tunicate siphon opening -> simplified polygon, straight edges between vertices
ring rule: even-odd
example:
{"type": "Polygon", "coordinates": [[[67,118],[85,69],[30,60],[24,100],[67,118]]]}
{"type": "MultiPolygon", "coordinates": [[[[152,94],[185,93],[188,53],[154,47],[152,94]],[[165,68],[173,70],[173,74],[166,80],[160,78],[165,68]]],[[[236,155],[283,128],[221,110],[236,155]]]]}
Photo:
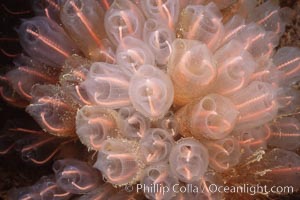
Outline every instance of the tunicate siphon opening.
{"type": "Polygon", "coordinates": [[[206,98],[202,100],[202,108],[206,110],[207,111],[212,111],[216,110],[216,105],[214,100],[209,98],[206,98]]]}

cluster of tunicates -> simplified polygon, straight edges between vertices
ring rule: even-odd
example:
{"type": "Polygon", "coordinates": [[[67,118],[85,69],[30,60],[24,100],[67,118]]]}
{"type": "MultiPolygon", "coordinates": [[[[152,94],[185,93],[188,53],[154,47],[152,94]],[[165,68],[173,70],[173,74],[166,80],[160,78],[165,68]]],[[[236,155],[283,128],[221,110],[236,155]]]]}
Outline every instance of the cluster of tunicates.
{"type": "Polygon", "coordinates": [[[45,132],[56,136],[78,138],[89,150],[98,153],[93,165],[74,160],[59,160],[53,166],[55,177],[43,179],[34,186],[14,192],[12,199],[37,199],[64,199],[68,199],[74,194],[84,194],[78,199],[115,199],[140,198],[144,195],[149,199],[220,199],[223,194],[212,194],[207,190],[200,193],[169,192],[143,190],[141,194],[134,191],[136,185],[167,187],[195,185],[201,188],[207,188],[209,184],[227,184],[223,175],[249,163],[258,163],[248,172],[253,174],[264,171],[261,179],[288,185],[291,181],[294,186],[299,188],[299,170],[300,156],[293,152],[300,147],[300,125],[296,115],[287,116],[299,106],[299,93],[295,88],[295,83],[300,77],[300,49],[292,47],[275,48],[293,14],[288,8],[282,8],[270,1],[257,6],[255,1],[183,0],[116,0],[112,1],[90,0],[63,0],[53,2],[45,7],[46,14],[25,20],[18,30],[21,44],[25,54],[16,61],[16,68],[6,74],[9,86],[1,94],[14,105],[25,108],[45,132]],[[224,9],[234,5],[237,9],[225,17],[224,9]],[[279,179],[288,173],[293,179],[279,179]],[[129,192],[124,192],[124,186],[134,188],[129,192]],[[98,181],[103,178],[106,183],[98,181]]]}

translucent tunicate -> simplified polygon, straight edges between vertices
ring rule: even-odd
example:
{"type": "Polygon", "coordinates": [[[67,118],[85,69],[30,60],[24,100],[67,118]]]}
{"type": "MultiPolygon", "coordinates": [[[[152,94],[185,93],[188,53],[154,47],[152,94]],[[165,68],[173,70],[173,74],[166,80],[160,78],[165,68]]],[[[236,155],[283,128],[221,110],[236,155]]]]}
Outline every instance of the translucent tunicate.
{"type": "Polygon", "coordinates": [[[120,130],[120,133],[125,137],[131,139],[140,139],[144,137],[145,133],[150,127],[150,121],[140,113],[136,111],[133,107],[123,107],[119,109],[118,114],[118,122],[120,130]]]}
{"type": "Polygon", "coordinates": [[[214,57],[217,63],[217,71],[218,73],[216,81],[214,83],[214,90],[216,93],[228,96],[242,89],[246,85],[247,85],[250,79],[252,74],[257,67],[257,65],[251,54],[244,50],[242,44],[232,39],[231,41],[219,49],[215,52],[214,57]]]}
{"type": "Polygon", "coordinates": [[[168,72],[173,82],[175,95],[174,100],[175,105],[183,105],[205,94],[211,88],[214,83],[217,74],[216,71],[216,62],[207,46],[199,41],[180,39],[176,39],[171,46],[173,50],[168,64],[168,72]]]}
{"type": "Polygon", "coordinates": [[[85,106],[77,111],[76,122],[76,132],[81,142],[89,148],[95,150],[100,150],[102,142],[109,137],[116,137],[118,133],[117,120],[117,112],[113,110],[109,109],[102,108],[101,106],[85,106]]]}
{"type": "Polygon", "coordinates": [[[237,124],[236,125],[236,129],[248,129],[260,126],[267,122],[271,121],[276,115],[278,110],[278,104],[276,100],[276,95],[277,91],[270,83],[255,81],[253,81],[244,89],[234,94],[230,97],[236,108],[240,113],[237,124]]]}
{"type": "Polygon", "coordinates": [[[152,52],[144,41],[138,39],[131,36],[126,36],[125,38],[124,36],[122,43],[118,46],[116,54],[117,60],[117,64],[121,66],[125,66],[132,69],[133,73],[140,66],[146,64],[154,65],[155,63],[155,58],[152,52]]]}
{"type": "Polygon", "coordinates": [[[272,31],[279,35],[279,36],[282,35],[285,29],[285,22],[283,16],[282,17],[283,14],[280,9],[279,5],[277,5],[271,1],[269,0],[254,9],[249,15],[247,19],[247,22],[255,22],[260,25],[263,26],[266,31],[272,31]]]}
{"type": "Polygon", "coordinates": [[[219,140],[211,141],[204,141],[203,143],[206,147],[209,153],[210,163],[209,161],[209,166],[213,169],[219,172],[225,171],[231,168],[237,164],[238,164],[240,157],[240,147],[239,143],[237,139],[229,136],[229,137],[224,138],[219,140]]]}
{"type": "Polygon", "coordinates": [[[155,124],[156,127],[163,129],[169,132],[169,134],[175,138],[178,136],[179,136],[178,129],[178,123],[175,117],[175,115],[173,111],[169,111],[163,118],[156,121],[155,124]]]}
{"type": "Polygon", "coordinates": [[[100,176],[97,170],[88,165],[87,163],[80,161],[72,159],[63,159],[65,160],[60,160],[56,161],[53,165],[53,168],[58,186],[65,190],[74,194],[81,194],[86,193],[93,190],[93,189],[97,188],[100,183],[100,176]]]}
{"type": "Polygon", "coordinates": [[[61,144],[65,142],[63,138],[58,138],[54,136],[50,135],[46,135],[42,131],[40,136],[26,136],[14,142],[14,149],[18,152],[19,152],[23,161],[39,165],[43,165],[50,162],[54,158],[61,148],[61,144]]]}
{"type": "Polygon", "coordinates": [[[149,65],[143,65],[136,72],[131,79],[129,87],[129,96],[132,103],[135,109],[141,113],[146,117],[152,118],[154,119],[163,117],[170,107],[173,101],[173,97],[174,93],[172,83],[169,77],[162,71],[153,66],[149,65]]]}
{"type": "Polygon", "coordinates": [[[111,109],[119,108],[125,106],[129,106],[130,102],[128,93],[129,83],[130,78],[129,75],[129,70],[124,66],[122,67],[118,65],[114,65],[100,62],[97,62],[92,64],[86,80],[80,84],[80,87],[84,89],[88,96],[90,101],[95,104],[102,106],[106,108],[113,108],[111,109]]]}
{"type": "Polygon", "coordinates": [[[130,35],[137,38],[142,38],[143,25],[145,20],[142,13],[136,5],[129,0],[115,0],[108,10],[105,14],[104,24],[106,32],[109,38],[114,45],[118,45],[122,41],[125,36],[130,35]]]}
{"type": "Polygon", "coordinates": [[[103,23],[97,23],[104,20],[104,11],[98,3],[94,0],[66,0],[62,6],[60,18],[64,26],[70,34],[70,35],[85,55],[87,57],[93,60],[98,61],[106,61],[111,63],[115,60],[114,56],[114,52],[111,42],[105,38],[107,37],[105,32],[103,23]]]}
{"type": "Polygon", "coordinates": [[[69,198],[73,195],[71,193],[64,190],[61,187],[60,188],[56,182],[55,178],[51,176],[49,177],[44,176],[36,183],[32,186],[34,190],[38,191],[37,192],[40,196],[39,198],[42,200],[64,200],[71,199],[69,198]]]}
{"type": "Polygon", "coordinates": [[[180,17],[179,22],[179,31],[183,36],[183,38],[193,40],[198,40],[204,43],[213,51],[218,48],[223,37],[224,32],[224,28],[222,22],[222,15],[219,10],[215,4],[212,2],[206,5],[189,5],[184,8],[180,17]]]}
{"type": "Polygon", "coordinates": [[[71,195],[72,196],[70,192],[67,192],[58,186],[56,182],[54,177],[50,176],[48,177],[44,176],[37,182],[33,185],[29,187],[25,187],[11,190],[8,195],[8,200],[14,200],[18,199],[23,200],[23,199],[34,200],[65,200],[70,199],[71,195]]]}
{"type": "Polygon", "coordinates": [[[45,17],[41,16],[38,16],[31,19],[24,21],[21,25],[18,31],[20,38],[20,43],[28,55],[32,57],[41,62],[54,67],[61,67],[65,59],[69,57],[74,53],[78,52],[75,46],[65,32],[59,25],[45,17]]]}
{"type": "Polygon", "coordinates": [[[258,25],[254,23],[249,23],[243,28],[239,31],[234,34],[236,35],[231,38],[238,41],[242,44],[243,44],[244,49],[248,51],[255,58],[257,63],[261,65],[265,65],[263,64],[272,56],[274,52],[274,48],[278,45],[279,41],[279,37],[275,33],[270,31],[266,31],[265,29],[258,25]]]}
{"type": "Polygon", "coordinates": [[[32,99],[31,92],[32,87],[36,84],[54,84],[58,81],[57,77],[59,73],[60,72],[52,67],[45,66],[45,65],[32,59],[31,58],[24,55],[19,56],[14,62],[17,67],[14,69],[9,71],[6,75],[7,78],[10,83],[15,91],[21,96],[25,99],[29,100],[30,101],[32,99]],[[43,73],[40,72],[42,71],[43,73]]]}
{"type": "Polygon", "coordinates": [[[169,26],[169,28],[173,29],[178,20],[180,9],[180,0],[161,0],[157,1],[149,0],[144,0],[142,1],[141,2],[141,6],[147,18],[153,18],[160,21],[169,26]]]}
{"type": "Polygon", "coordinates": [[[141,171],[141,164],[136,155],[137,149],[137,143],[123,139],[106,139],[102,144],[102,148],[98,153],[98,157],[96,162],[93,166],[101,171],[106,180],[110,183],[118,185],[131,184],[137,181],[140,175],[141,171]]]}
{"type": "Polygon", "coordinates": [[[238,15],[234,15],[229,21],[224,24],[224,37],[222,41],[223,45],[224,44],[228,42],[238,34],[242,30],[246,27],[245,20],[242,16],[238,15]]]}
{"type": "Polygon", "coordinates": [[[59,86],[51,85],[34,85],[32,89],[31,94],[33,97],[31,101],[31,104],[27,106],[26,110],[36,121],[45,131],[54,135],[61,136],[70,136],[74,135],[75,131],[75,121],[74,121],[76,113],[76,107],[71,104],[66,99],[64,95],[61,91],[59,86]]]}
{"type": "Polygon", "coordinates": [[[161,162],[165,162],[168,160],[169,156],[171,150],[174,145],[174,141],[172,137],[168,132],[163,129],[155,128],[151,129],[148,129],[144,136],[140,141],[139,143],[140,147],[140,153],[142,157],[143,160],[148,164],[156,163],[161,162]]]}
{"type": "Polygon", "coordinates": [[[175,38],[175,33],[169,28],[164,25],[161,21],[150,18],[145,22],[143,32],[143,39],[148,45],[154,54],[157,65],[163,67],[168,63],[169,57],[172,52],[171,44],[175,38]]]}
{"type": "Polygon", "coordinates": [[[281,47],[276,53],[273,57],[273,61],[276,69],[282,71],[283,71],[284,75],[283,84],[287,85],[291,85],[299,76],[300,74],[299,69],[300,71],[300,49],[295,47],[281,47]]]}
{"type": "Polygon", "coordinates": [[[284,81],[284,73],[276,68],[273,63],[272,60],[267,60],[269,61],[265,61],[263,65],[258,66],[258,67],[255,72],[251,75],[250,80],[251,81],[257,81],[266,82],[270,83],[275,86],[280,86],[282,81],[284,81]]]}
{"type": "Polygon", "coordinates": [[[179,180],[184,182],[189,183],[200,180],[202,176],[203,176],[207,169],[209,160],[209,156],[207,150],[201,143],[196,140],[192,138],[185,138],[178,141],[176,145],[173,147],[169,158],[170,167],[172,172],[179,180]]]}
{"type": "Polygon", "coordinates": [[[154,188],[155,185],[156,191],[152,192],[149,190],[144,189],[145,196],[150,199],[155,200],[169,200],[176,195],[175,191],[172,189],[175,185],[179,183],[178,179],[173,175],[169,168],[169,165],[165,163],[164,164],[160,163],[158,164],[152,165],[148,167],[145,169],[141,178],[141,185],[143,185],[143,188],[154,188]],[[168,187],[168,192],[167,190],[168,187]]]}
{"type": "Polygon", "coordinates": [[[209,94],[201,99],[187,105],[183,107],[176,112],[176,118],[179,124],[179,133],[185,136],[193,136],[200,139],[203,137],[210,139],[220,139],[226,137],[233,129],[237,120],[239,114],[231,100],[227,98],[217,94],[209,94]]]}

